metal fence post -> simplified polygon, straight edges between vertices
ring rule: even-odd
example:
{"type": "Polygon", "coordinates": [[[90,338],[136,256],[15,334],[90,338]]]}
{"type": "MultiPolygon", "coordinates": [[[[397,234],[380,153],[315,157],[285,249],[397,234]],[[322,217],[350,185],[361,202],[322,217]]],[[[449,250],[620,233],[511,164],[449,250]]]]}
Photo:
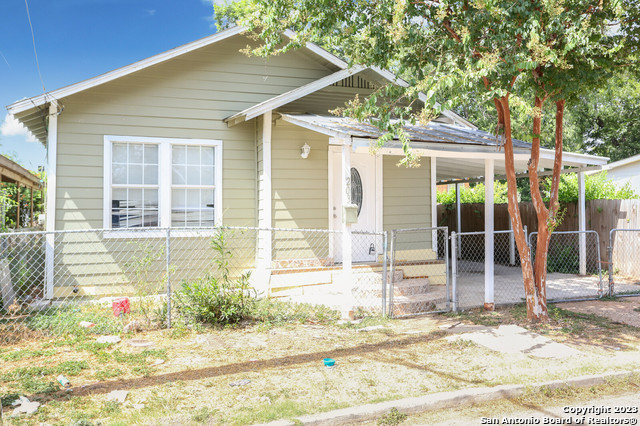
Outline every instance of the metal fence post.
{"type": "Polygon", "coordinates": [[[454,253],[451,259],[451,293],[449,299],[451,299],[451,308],[453,312],[457,312],[458,307],[457,292],[457,257],[455,254],[457,252],[456,248],[458,236],[456,232],[451,232],[451,246],[452,244],[451,252],[454,253]]]}
{"type": "MultiPolygon", "coordinates": [[[[448,228],[441,229],[444,234],[444,239],[443,237],[445,249],[444,257],[445,259],[445,270],[446,290],[446,294],[449,295],[450,293],[450,280],[449,261],[450,263],[449,256],[449,246],[448,242],[449,240],[448,231],[448,228]]],[[[451,309],[449,297],[447,297],[447,310],[451,309]]],[[[455,251],[452,251],[454,258],[455,256],[455,251]]]]}
{"type": "Polygon", "coordinates": [[[386,314],[386,296],[388,276],[387,261],[388,263],[388,232],[384,230],[383,235],[383,257],[382,280],[382,301],[381,299],[382,307],[382,315],[385,316],[386,314]]]}
{"type": "Polygon", "coordinates": [[[608,258],[608,267],[609,289],[609,296],[613,297],[615,292],[614,290],[613,263],[613,242],[616,229],[611,229],[609,235],[608,258]]]}
{"type": "Polygon", "coordinates": [[[167,301],[167,328],[171,328],[171,312],[172,308],[171,299],[171,269],[170,264],[171,260],[170,243],[170,228],[167,228],[166,235],[166,273],[167,281],[166,285],[167,301]]]}
{"type": "MultiPolygon", "coordinates": [[[[599,234],[595,231],[588,231],[586,232],[591,233],[595,234],[596,240],[596,252],[597,264],[599,279],[599,297],[602,297],[604,295],[602,275],[602,271],[600,259],[601,259],[600,247],[599,234]]],[[[585,241],[586,239],[586,233],[585,234],[585,241]]]]}
{"type": "Polygon", "coordinates": [[[391,262],[390,273],[391,277],[388,296],[389,304],[388,314],[392,319],[393,315],[393,301],[395,278],[395,266],[396,234],[397,236],[396,230],[392,230],[391,245],[391,259],[390,264],[391,262]]]}

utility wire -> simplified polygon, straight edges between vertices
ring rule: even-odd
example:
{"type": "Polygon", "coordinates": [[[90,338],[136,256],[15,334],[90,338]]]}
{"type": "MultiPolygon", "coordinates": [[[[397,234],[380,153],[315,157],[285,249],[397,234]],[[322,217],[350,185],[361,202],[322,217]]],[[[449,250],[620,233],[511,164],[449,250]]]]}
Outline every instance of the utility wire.
{"type": "Polygon", "coordinates": [[[27,14],[28,19],[31,31],[33,47],[36,63],[37,69],[41,84],[42,84],[43,93],[46,97],[46,91],[44,83],[40,69],[38,57],[36,47],[35,38],[32,24],[30,16],[29,8],[27,0],[25,0],[25,3],[27,14]]]}

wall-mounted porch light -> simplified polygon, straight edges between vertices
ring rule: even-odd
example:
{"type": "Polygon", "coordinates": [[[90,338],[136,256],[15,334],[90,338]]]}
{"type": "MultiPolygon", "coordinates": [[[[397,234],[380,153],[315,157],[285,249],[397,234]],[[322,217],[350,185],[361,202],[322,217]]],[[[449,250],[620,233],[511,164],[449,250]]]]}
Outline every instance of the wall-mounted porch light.
{"type": "Polygon", "coordinates": [[[301,148],[301,155],[300,153],[301,158],[305,159],[308,158],[310,151],[311,148],[310,147],[306,142],[301,148]]]}

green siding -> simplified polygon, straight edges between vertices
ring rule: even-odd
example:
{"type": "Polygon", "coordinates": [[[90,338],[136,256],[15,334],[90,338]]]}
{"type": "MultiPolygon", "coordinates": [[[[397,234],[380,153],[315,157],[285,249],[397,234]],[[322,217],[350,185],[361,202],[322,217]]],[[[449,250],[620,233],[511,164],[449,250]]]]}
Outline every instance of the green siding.
{"type": "MultiPolygon", "coordinates": [[[[64,110],[59,117],[57,167],[56,230],[103,228],[103,197],[104,135],[197,139],[215,139],[223,141],[223,224],[231,226],[257,226],[257,175],[258,171],[257,124],[255,120],[229,128],[223,119],[239,111],[335,72],[301,50],[269,59],[249,57],[238,51],[251,42],[243,36],[237,36],[62,99],[64,110]]],[[[62,295],[79,285],[83,294],[107,294],[121,291],[112,285],[135,286],[137,279],[129,263],[140,256],[140,250],[121,239],[106,239],[96,235],[81,244],[61,240],[56,246],[56,295],[62,295]],[[89,271],[84,275],[79,274],[83,267],[89,271]]],[[[209,238],[201,238],[198,243],[183,238],[173,240],[172,257],[176,265],[175,280],[200,276],[211,263],[213,252],[208,248],[209,238]]],[[[235,259],[237,271],[255,264],[256,235],[243,235],[239,240],[235,259]]],[[[155,241],[159,251],[163,241],[155,241]]],[[[154,280],[160,280],[159,269],[154,280]]]]}
{"type": "MultiPolygon", "coordinates": [[[[385,230],[412,228],[431,228],[430,158],[421,158],[420,167],[414,168],[409,168],[397,165],[401,158],[400,156],[383,156],[383,225],[385,230]]],[[[431,232],[403,234],[398,237],[397,250],[431,249],[431,232]]]]}
{"type": "Polygon", "coordinates": [[[222,120],[236,112],[334,72],[313,60],[301,51],[266,59],[246,56],[238,51],[251,42],[243,36],[238,36],[195,51],[63,99],[64,112],[59,116],[56,229],[75,229],[102,228],[103,192],[103,135],[117,135],[151,137],[217,139],[223,140],[223,220],[226,225],[253,226],[257,225],[257,187],[256,122],[245,123],[229,128],[222,120]]]}

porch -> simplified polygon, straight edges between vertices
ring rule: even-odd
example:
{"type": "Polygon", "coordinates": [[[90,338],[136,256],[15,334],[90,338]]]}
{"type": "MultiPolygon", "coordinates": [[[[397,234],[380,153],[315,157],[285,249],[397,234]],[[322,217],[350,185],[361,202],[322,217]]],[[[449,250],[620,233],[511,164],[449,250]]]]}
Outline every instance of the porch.
{"type": "MultiPolygon", "coordinates": [[[[257,265],[262,275],[270,278],[261,285],[273,295],[278,294],[300,299],[312,299],[323,293],[323,286],[342,282],[343,288],[353,281],[355,287],[361,287],[362,270],[381,275],[380,258],[391,249],[390,242],[385,246],[381,238],[382,232],[403,229],[418,229],[417,234],[408,237],[402,258],[394,259],[398,262],[423,262],[420,266],[427,269],[425,262],[438,258],[439,264],[424,272],[432,287],[440,285],[446,287],[446,270],[440,272],[453,257],[445,253],[443,247],[448,245],[437,238],[436,186],[440,184],[460,184],[466,182],[483,182],[485,186],[485,204],[484,233],[494,236],[493,199],[493,182],[495,178],[503,178],[506,172],[501,143],[495,136],[477,129],[435,122],[424,125],[407,125],[404,130],[411,138],[411,149],[421,157],[421,167],[413,170],[394,167],[403,154],[402,142],[394,139],[378,149],[371,149],[381,133],[376,127],[341,117],[279,113],[274,121],[269,111],[262,119],[261,162],[259,209],[260,226],[279,226],[277,214],[286,210],[287,223],[302,227],[304,217],[289,207],[296,203],[282,196],[278,184],[272,177],[279,173],[278,167],[271,168],[271,152],[282,153],[282,143],[296,140],[299,145],[295,146],[302,159],[301,174],[317,172],[304,166],[313,164],[309,159],[319,155],[326,165],[324,169],[316,166],[320,175],[327,173],[326,196],[320,208],[329,210],[325,220],[329,234],[326,253],[309,257],[319,259],[324,270],[308,271],[306,267],[292,268],[295,272],[282,273],[278,238],[265,234],[260,238],[257,265]],[[415,174],[397,177],[404,170],[415,174]],[[444,277],[434,282],[434,276],[444,277]],[[296,139],[292,134],[305,136],[296,139]]],[[[489,237],[476,249],[482,252],[482,273],[474,275],[473,282],[482,282],[482,304],[490,307],[504,300],[494,298],[502,276],[509,282],[522,283],[516,271],[501,270],[495,255],[495,244],[489,237]]],[[[600,168],[607,158],[564,152],[562,173],[578,172],[580,185],[580,205],[584,206],[584,172],[600,168]]],[[[514,161],[517,174],[525,174],[530,156],[530,144],[514,139],[514,161]]],[[[541,149],[540,173],[543,177],[552,168],[555,154],[553,150],[541,149]]],[[[580,275],[586,275],[586,237],[582,233],[579,240],[580,275]]],[[[581,232],[586,230],[583,208],[579,210],[581,232]]],[[[416,279],[416,274],[402,270],[403,279],[416,279]]],[[[513,300],[521,298],[514,292],[513,300]]],[[[464,277],[459,284],[466,285],[464,277]]]]}

